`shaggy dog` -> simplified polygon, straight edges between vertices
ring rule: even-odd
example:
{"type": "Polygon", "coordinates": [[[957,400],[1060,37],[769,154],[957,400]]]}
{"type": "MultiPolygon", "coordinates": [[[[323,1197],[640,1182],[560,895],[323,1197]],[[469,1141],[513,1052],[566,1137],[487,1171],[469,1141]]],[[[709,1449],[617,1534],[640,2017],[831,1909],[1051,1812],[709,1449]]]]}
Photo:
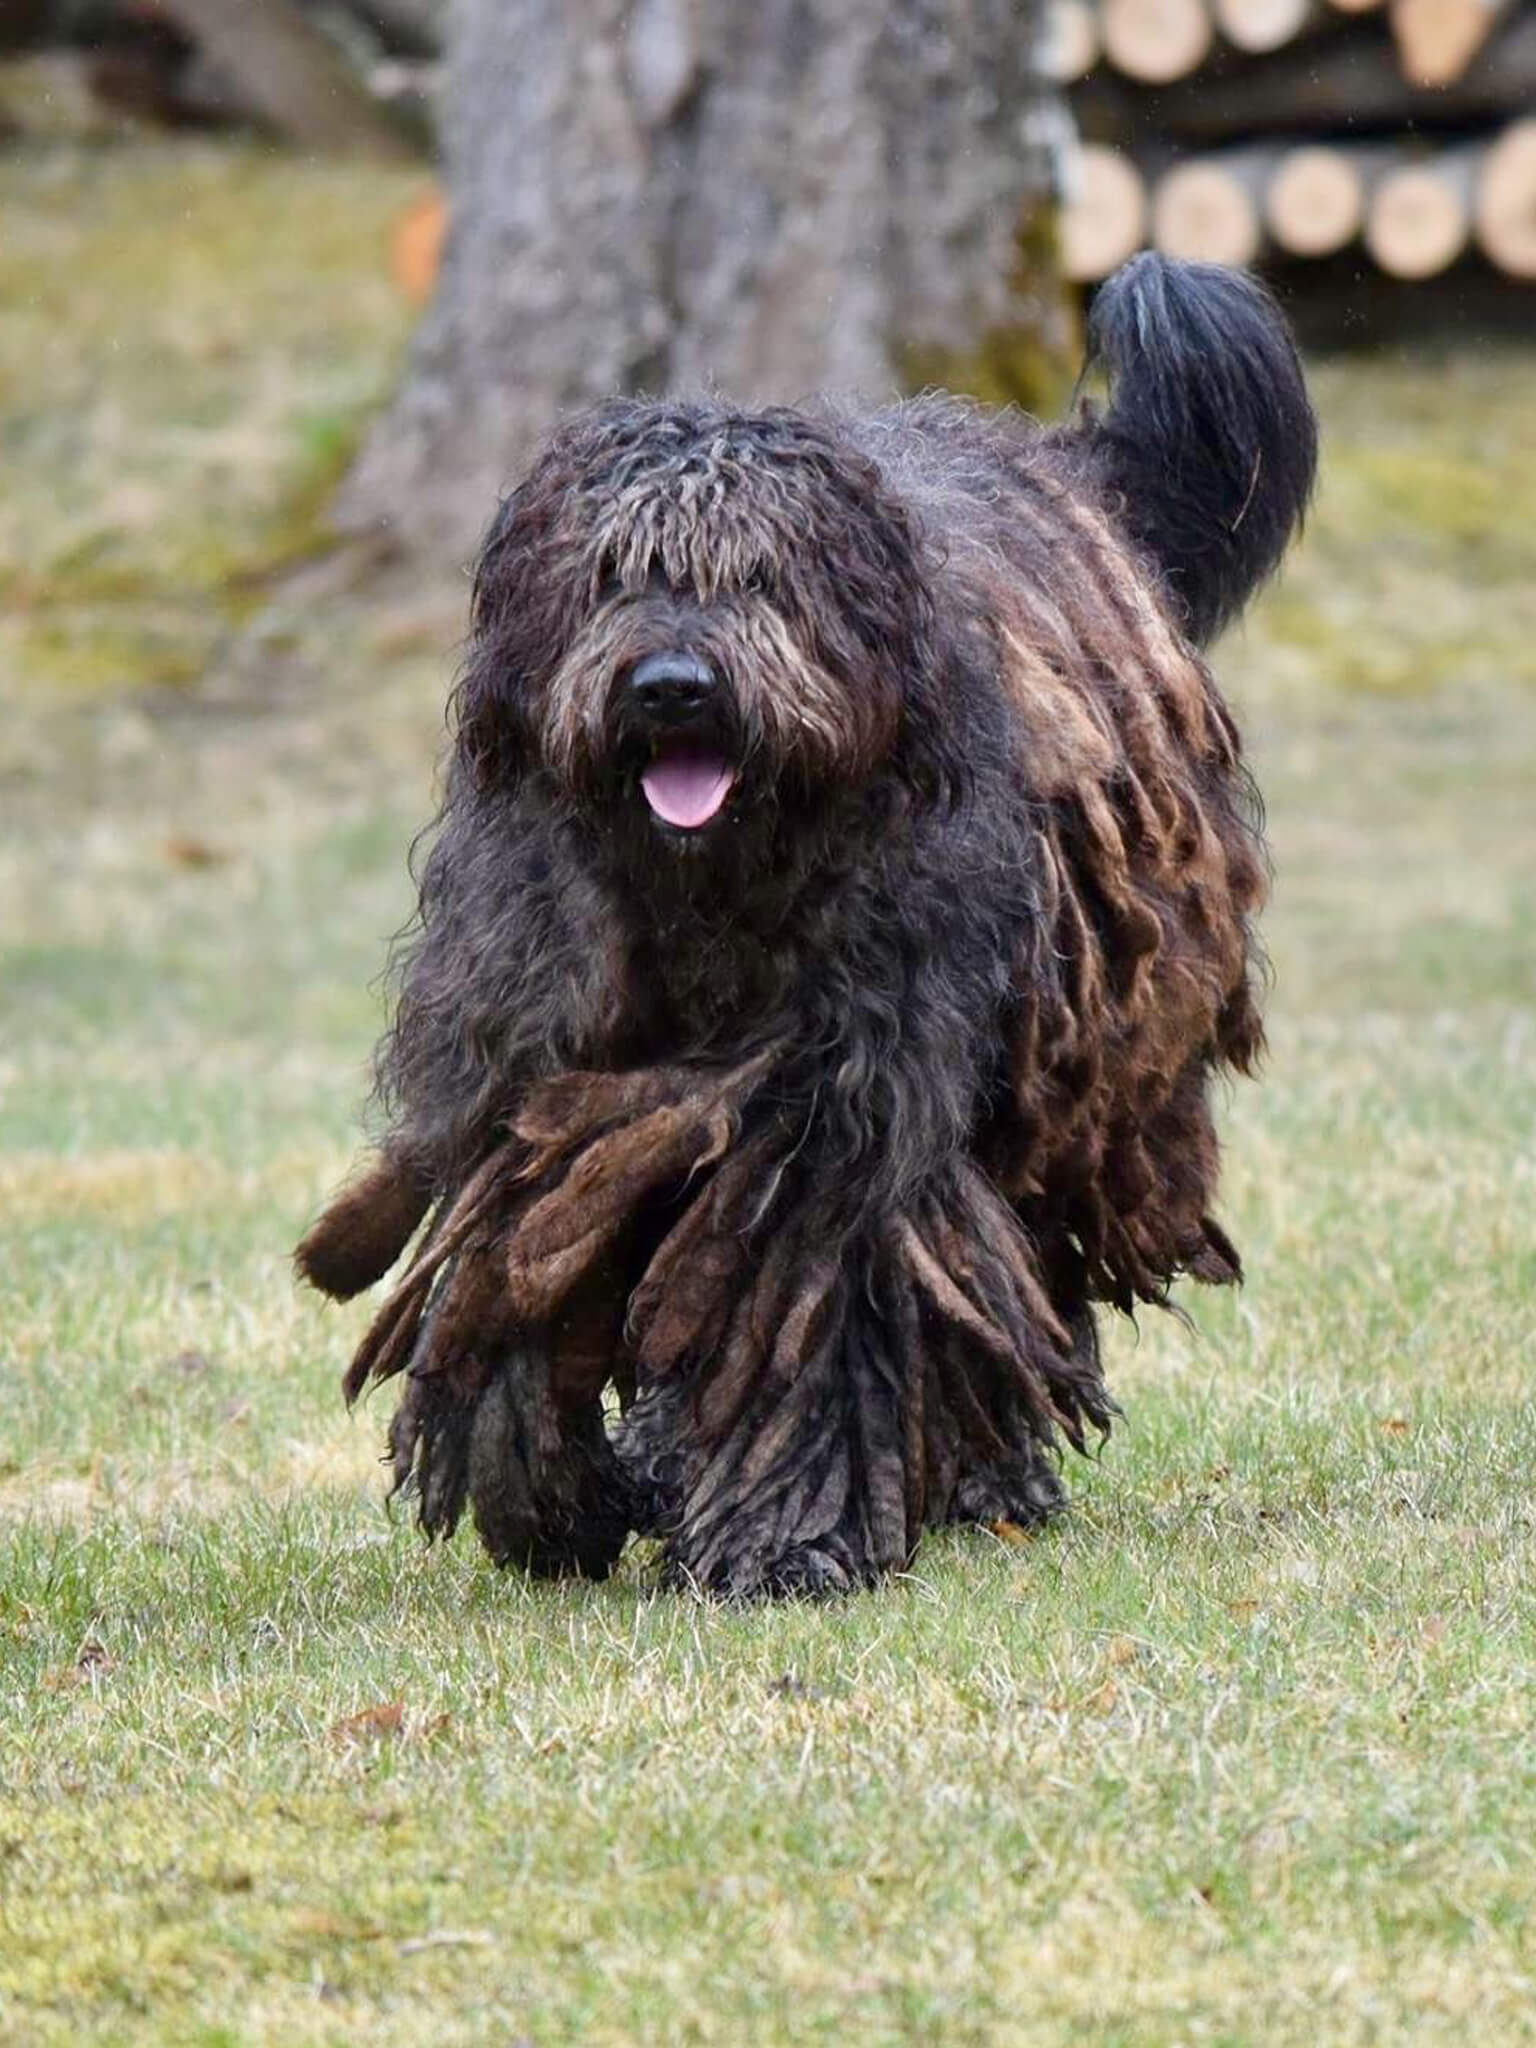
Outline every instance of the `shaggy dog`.
{"type": "Polygon", "coordinates": [[[901,1565],[934,1522],[1036,1522],[1061,1503],[1056,1447],[1109,1427],[1093,1305],[1164,1301],[1176,1276],[1235,1281],[1238,1255],[1210,1212],[1218,1160],[1208,1095],[1217,1071],[1250,1069],[1261,1046],[1252,919],[1265,889],[1265,853],[1232,719],[1199,651],[1278,564],[1315,474],[1315,425],[1287,329],[1261,287],[1239,274],[1140,256],[1099,293],[1089,334],[1111,401],[1053,429],[935,396],[877,411],[743,411],[718,403],[613,403],[568,424],[497,513],[478,565],[447,787],[379,1073],[390,1126],[374,1164],[334,1201],[299,1250],[301,1271],[338,1298],[375,1282],[426,1228],[351,1366],[345,1389],[405,1373],[390,1449],[428,1532],[451,1531],[467,1501],[491,1555],[542,1572],[607,1573],[631,1530],[660,1534],[672,1575],[732,1596],[841,1589],[901,1565]]]}

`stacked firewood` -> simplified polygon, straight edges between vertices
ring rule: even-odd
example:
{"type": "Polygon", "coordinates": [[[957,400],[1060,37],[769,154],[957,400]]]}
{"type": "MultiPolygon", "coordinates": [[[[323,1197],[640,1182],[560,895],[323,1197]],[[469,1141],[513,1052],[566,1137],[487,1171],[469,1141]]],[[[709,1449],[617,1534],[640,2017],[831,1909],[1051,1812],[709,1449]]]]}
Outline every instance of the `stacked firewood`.
{"type": "Polygon", "coordinates": [[[1078,282],[1095,282],[1148,242],[1171,255],[1240,264],[1323,258],[1360,244],[1383,272],[1407,280],[1433,277],[1473,251],[1510,278],[1536,280],[1536,0],[1049,0],[1043,67],[1069,91],[1079,141],[1067,160],[1062,242],[1065,267],[1078,282]]]}

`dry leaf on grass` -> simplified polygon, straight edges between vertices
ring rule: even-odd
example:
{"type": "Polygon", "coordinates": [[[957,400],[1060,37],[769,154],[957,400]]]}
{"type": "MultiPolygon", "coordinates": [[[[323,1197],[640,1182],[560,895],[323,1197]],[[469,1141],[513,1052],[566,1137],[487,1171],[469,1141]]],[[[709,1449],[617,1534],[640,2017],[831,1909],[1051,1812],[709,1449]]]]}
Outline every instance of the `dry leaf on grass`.
{"type": "Polygon", "coordinates": [[[331,1740],[344,1747],[399,1738],[417,1742],[427,1742],[442,1736],[451,1726],[451,1716],[445,1711],[407,1723],[405,1700],[397,1699],[372,1706],[336,1720],[328,1731],[331,1740]]]}
{"type": "Polygon", "coordinates": [[[405,1709],[403,1699],[374,1705],[339,1719],[330,1726],[329,1734],[332,1740],[343,1746],[354,1746],[371,1741],[375,1742],[392,1738],[402,1731],[405,1709]]]}
{"type": "Polygon", "coordinates": [[[223,864],[231,858],[228,852],[203,839],[189,835],[176,835],[164,840],[163,851],[166,859],[176,865],[194,869],[204,869],[223,864]]]}

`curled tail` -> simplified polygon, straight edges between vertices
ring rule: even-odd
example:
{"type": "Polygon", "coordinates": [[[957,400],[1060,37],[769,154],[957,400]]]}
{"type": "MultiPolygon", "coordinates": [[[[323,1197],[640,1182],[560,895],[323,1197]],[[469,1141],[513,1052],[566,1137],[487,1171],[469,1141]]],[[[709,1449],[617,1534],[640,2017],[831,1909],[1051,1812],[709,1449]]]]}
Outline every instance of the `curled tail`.
{"type": "Polygon", "coordinates": [[[1157,567],[1180,622],[1194,643],[1205,644],[1236,615],[1278,564],[1303,517],[1317,470],[1317,425],[1288,323],[1266,288],[1245,273],[1215,265],[1179,262],[1148,251],[1127,262],[1097,293],[1088,324],[1088,367],[1102,366],[1110,382],[1110,407],[1080,428],[1093,473],[1119,522],[1157,567]]]}

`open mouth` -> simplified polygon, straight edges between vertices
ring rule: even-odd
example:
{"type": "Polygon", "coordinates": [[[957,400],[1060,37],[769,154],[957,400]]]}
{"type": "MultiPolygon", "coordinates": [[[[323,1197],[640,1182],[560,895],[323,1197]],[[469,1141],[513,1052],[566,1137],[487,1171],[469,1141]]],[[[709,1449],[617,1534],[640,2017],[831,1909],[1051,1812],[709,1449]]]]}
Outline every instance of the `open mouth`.
{"type": "Polygon", "coordinates": [[[736,770],[719,750],[680,738],[661,740],[640,777],[641,788],[652,815],[670,827],[685,831],[698,831],[712,822],[722,811],[736,782],[736,770]]]}

